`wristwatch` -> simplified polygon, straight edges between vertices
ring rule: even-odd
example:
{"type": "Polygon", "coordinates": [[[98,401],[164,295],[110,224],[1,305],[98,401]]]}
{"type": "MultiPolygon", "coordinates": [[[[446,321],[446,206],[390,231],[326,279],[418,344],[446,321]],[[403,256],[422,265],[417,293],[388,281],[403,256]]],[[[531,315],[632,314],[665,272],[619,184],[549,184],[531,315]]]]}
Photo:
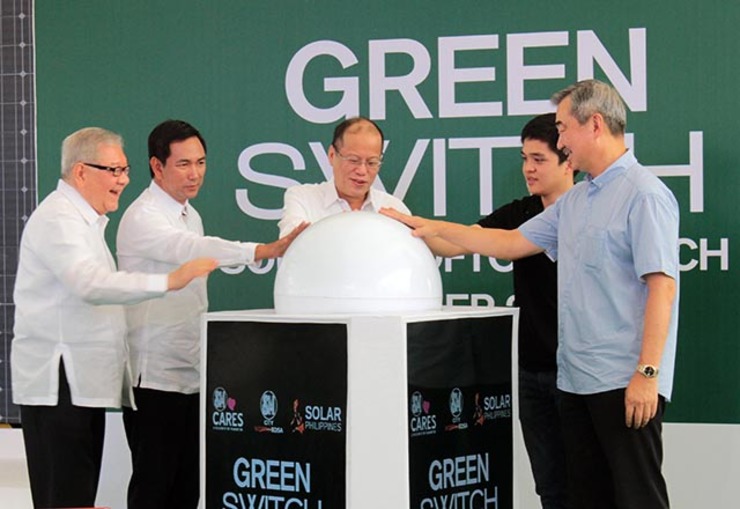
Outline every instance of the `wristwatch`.
{"type": "Polygon", "coordinates": [[[647,378],[654,378],[658,376],[659,372],[659,368],[653,365],[647,364],[638,364],[636,370],[638,372],[647,378]]]}

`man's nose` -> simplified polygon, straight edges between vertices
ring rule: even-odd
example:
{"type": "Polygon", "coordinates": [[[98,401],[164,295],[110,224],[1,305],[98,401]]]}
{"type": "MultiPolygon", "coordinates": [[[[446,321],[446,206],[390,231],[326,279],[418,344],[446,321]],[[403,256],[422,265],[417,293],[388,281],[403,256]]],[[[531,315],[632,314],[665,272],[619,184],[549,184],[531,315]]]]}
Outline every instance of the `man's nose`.
{"type": "Polygon", "coordinates": [[[359,174],[364,175],[369,171],[368,162],[364,160],[358,163],[355,167],[355,172],[359,174]]]}
{"type": "Polygon", "coordinates": [[[195,165],[191,165],[188,167],[188,171],[187,175],[190,180],[194,180],[198,178],[200,174],[199,168],[195,165]]]}

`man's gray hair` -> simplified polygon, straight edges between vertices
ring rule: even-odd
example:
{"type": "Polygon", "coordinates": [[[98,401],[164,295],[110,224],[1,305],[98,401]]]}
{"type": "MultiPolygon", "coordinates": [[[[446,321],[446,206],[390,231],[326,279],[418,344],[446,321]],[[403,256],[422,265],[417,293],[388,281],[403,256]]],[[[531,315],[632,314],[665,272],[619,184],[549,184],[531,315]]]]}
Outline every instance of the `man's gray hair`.
{"type": "Polygon", "coordinates": [[[571,99],[571,113],[580,124],[584,124],[593,114],[598,113],[602,115],[608,128],[613,135],[624,135],[626,127],[626,107],[621,97],[613,87],[601,81],[591,79],[578,82],[552,95],[551,100],[557,106],[569,96],[571,99]]]}
{"type": "Polygon", "coordinates": [[[105,129],[97,127],[88,127],[79,130],[71,134],[65,138],[62,144],[61,155],[61,175],[63,179],[69,178],[71,173],[72,167],[79,162],[84,162],[97,163],[98,149],[100,145],[115,145],[123,148],[123,139],[120,135],[105,129]]]}

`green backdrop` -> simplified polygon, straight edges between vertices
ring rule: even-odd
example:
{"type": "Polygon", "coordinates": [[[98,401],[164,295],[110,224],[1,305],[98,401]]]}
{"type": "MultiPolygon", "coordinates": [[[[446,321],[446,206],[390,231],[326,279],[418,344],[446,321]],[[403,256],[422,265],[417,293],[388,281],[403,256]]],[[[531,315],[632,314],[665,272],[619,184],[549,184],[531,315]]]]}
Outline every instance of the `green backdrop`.
{"type": "MultiPolygon", "coordinates": [[[[363,114],[377,119],[389,141],[381,177],[386,189],[399,195],[415,213],[466,223],[526,192],[521,176],[517,135],[529,116],[546,111],[549,94],[579,79],[592,76],[612,82],[629,98],[628,128],[638,159],[662,175],[681,205],[682,264],[680,334],[674,399],[667,417],[670,421],[740,423],[739,344],[734,333],[740,326],[734,304],[738,297],[738,277],[731,260],[733,233],[738,231],[736,132],[739,43],[736,28],[740,4],[715,1],[622,2],[618,4],[578,0],[547,2],[440,0],[360,3],[310,0],[284,2],[161,0],[94,0],[66,2],[36,0],[39,197],[52,191],[59,172],[59,147],[63,137],[82,126],[99,125],[123,134],[133,171],[122,209],[149,183],[145,139],[154,125],[167,118],[184,118],[199,128],[208,141],[208,175],[197,204],[208,233],[234,239],[268,241],[277,237],[276,219],[285,184],[323,181],[319,154],[329,144],[333,126],[344,114],[363,114]]],[[[511,293],[510,276],[484,258],[468,257],[441,264],[447,299],[458,304],[486,301],[485,294],[503,306],[511,293]]],[[[265,266],[262,270],[215,274],[209,281],[211,310],[271,307],[275,266],[265,266]]],[[[112,244],[120,212],[113,215],[108,234],[112,244]]]]}

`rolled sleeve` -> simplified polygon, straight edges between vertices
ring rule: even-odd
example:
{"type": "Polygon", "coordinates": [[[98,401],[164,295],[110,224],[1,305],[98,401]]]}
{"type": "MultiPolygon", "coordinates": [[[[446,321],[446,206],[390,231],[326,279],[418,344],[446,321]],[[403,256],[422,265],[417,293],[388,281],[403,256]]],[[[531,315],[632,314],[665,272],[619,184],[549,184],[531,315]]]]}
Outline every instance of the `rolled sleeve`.
{"type": "Polygon", "coordinates": [[[671,201],[670,196],[663,196],[655,194],[647,194],[635,203],[630,216],[629,228],[632,241],[635,272],[642,280],[646,274],[655,273],[662,273],[676,280],[679,272],[678,246],[676,241],[678,237],[679,223],[677,204],[671,201]]]}

